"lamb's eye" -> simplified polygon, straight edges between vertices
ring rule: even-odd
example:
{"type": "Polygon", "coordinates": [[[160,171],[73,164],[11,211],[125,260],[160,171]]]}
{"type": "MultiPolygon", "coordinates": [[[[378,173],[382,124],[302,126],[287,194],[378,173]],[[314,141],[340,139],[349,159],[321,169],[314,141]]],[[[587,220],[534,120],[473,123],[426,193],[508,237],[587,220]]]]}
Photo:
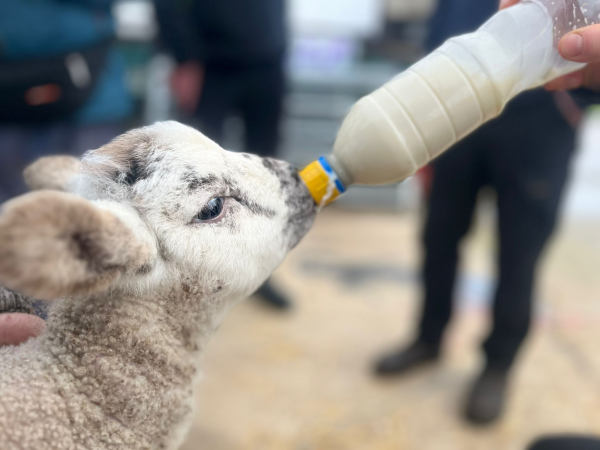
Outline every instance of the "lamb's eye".
{"type": "Polygon", "coordinates": [[[201,222],[213,220],[217,218],[222,214],[224,207],[224,197],[219,197],[211,200],[202,209],[195,218],[195,222],[201,222]]]}

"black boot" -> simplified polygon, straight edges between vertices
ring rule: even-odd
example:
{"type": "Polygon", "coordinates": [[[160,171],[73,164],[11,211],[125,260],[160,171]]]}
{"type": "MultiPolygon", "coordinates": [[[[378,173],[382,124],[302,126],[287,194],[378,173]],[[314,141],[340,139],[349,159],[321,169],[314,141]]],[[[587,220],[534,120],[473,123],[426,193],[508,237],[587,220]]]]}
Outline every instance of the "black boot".
{"type": "Polygon", "coordinates": [[[422,342],[416,341],[408,347],[397,352],[384,357],[377,362],[374,368],[376,374],[381,376],[400,374],[411,369],[439,359],[439,346],[435,345],[426,344],[422,342]]]}
{"type": "Polygon", "coordinates": [[[255,296],[259,299],[268,304],[268,305],[281,310],[285,310],[290,309],[292,305],[290,301],[281,294],[281,293],[274,289],[269,280],[256,291],[255,296]]]}
{"type": "Polygon", "coordinates": [[[508,370],[502,368],[486,367],[475,382],[468,397],[465,412],[465,418],[473,424],[480,425],[490,424],[499,418],[503,411],[504,407],[508,381],[508,370]]]}

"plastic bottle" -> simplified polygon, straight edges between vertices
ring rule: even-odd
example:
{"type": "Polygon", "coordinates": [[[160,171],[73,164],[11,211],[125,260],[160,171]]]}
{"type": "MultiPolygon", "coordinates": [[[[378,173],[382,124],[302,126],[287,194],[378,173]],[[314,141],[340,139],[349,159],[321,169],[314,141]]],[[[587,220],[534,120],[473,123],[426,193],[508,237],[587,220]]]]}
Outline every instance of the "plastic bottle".
{"type": "Polygon", "coordinates": [[[315,200],[321,206],[335,199],[351,184],[378,185],[402,181],[487,121],[498,116],[508,101],[523,91],[540,86],[562,75],[575,71],[584,65],[563,60],[557,49],[558,42],[563,35],[575,29],[600,23],[600,0],[526,0],[521,3],[497,13],[476,32],[450,39],[439,48],[373,93],[363,98],[353,107],[341,126],[331,155],[314,162],[300,173],[315,200]]]}

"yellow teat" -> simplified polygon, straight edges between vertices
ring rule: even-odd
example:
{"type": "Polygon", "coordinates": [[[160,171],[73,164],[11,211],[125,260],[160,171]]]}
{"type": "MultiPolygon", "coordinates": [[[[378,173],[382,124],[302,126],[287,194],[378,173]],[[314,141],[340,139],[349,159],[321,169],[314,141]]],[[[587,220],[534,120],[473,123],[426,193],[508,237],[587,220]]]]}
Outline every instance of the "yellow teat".
{"type": "Polygon", "coordinates": [[[346,190],[324,157],[322,157],[318,160],[313,162],[300,172],[300,176],[308,188],[316,204],[322,207],[337,199],[346,190]]]}

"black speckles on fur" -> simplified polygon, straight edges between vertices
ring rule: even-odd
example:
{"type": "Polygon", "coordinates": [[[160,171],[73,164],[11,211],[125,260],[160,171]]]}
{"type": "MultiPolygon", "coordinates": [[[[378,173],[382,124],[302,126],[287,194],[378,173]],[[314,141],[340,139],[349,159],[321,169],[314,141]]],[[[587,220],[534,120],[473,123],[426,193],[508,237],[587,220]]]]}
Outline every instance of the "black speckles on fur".
{"type": "Polygon", "coordinates": [[[278,171],[276,168],[276,160],[275,160],[271,158],[263,158],[262,160],[263,166],[276,175],[278,175],[278,171]]]}
{"type": "Polygon", "coordinates": [[[132,157],[130,161],[129,167],[129,171],[125,175],[124,179],[124,183],[131,186],[143,179],[148,178],[151,174],[146,163],[139,160],[135,157],[132,157]]]}
{"type": "Polygon", "coordinates": [[[214,175],[209,175],[205,177],[200,177],[192,168],[188,168],[182,177],[182,181],[186,184],[187,189],[190,194],[197,190],[203,188],[207,188],[216,184],[217,184],[217,177],[214,175]]]}
{"type": "Polygon", "coordinates": [[[224,177],[222,181],[227,192],[229,192],[229,196],[231,196],[252,213],[258,215],[269,218],[272,218],[276,216],[276,211],[263,206],[252,200],[246,195],[232,179],[228,177],[224,177]]]}
{"type": "Polygon", "coordinates": [[[150,265],[144,264],[138,269],[136,273],[139,275],[145,275],[149,274],[152,270],[152,268],[150,265]]]}
{"type": "MultiPolygon", "coordinates": [[[[154,141],[149,136],[145,136],[141,137],[135,148],[131,150],[128,160],[128,171],[124,174],[119,175],[121,181],[130,186],[132,186],[141,180],[148,178],[152,175],[151,163],[153,162],[153,156],[151,150],[154,141]]],[[[157,163],[162,156],[160,156],[155,160],[157,163]]]]}
{"type": "Polygon", "coordinates": [[[32,301],[28,298],[20,294],[2,286],[0,286],[0,313],[13,313],[17,312],[21,313],[34,314],[34,307],[32,301]]]}
{"type": "Polygon", "coordinates": [[[264,207],[253,201],[247,198],[246,196],[239,192],[237,192],[235,196],[236,200],[254,214],[269,218],[272,218],[276,216],[276,212],[274,210],[264,207]]]}
{"type": "Polygon", "coordinates": [[[282,192],[289,210],[289,214],[288,223],[284,231],[289,237],[292,246],[295,246],[306,233],[313,223],[316,212],[316,206],[312,197],[308,189],[301,179],[297,170],[293,165],[280,161],[268,158],[263,158],[263,165],[279,179],[282,192]]]}
{"type": "Polygon", "coordinates": [[[288,163],[269,158],[263,158],[263,165],[270,171],[277,176],[280,182],[281,190],[286,198],[286,202],[290,210],[290,217],[302,215],[308,215],[315,210],[315,205],[311,195],[308,189],[300,177],[297,168],[288,163]]]}

